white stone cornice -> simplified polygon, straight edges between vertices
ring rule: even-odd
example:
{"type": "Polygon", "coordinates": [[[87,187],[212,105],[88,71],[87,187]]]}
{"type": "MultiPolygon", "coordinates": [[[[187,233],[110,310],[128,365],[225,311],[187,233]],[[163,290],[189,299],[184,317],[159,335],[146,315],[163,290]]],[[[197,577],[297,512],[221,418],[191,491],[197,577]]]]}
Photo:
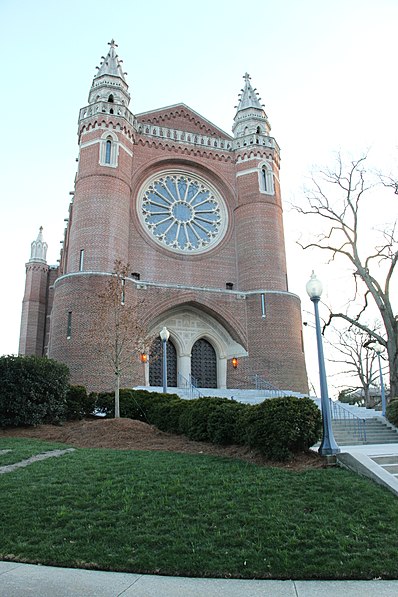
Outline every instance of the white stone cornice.
{"type": "MultiPolygon", "coordinates": [[[[201,287],[179,284],[161,283],[143,280],[136,280],[127,276],[125,280],[133,284],[139,289],[145,287],[146,290],[148,287],[181,290],[188,290],[198,292],[207,292],[232,296],[241,300],[251,296],[259,295],[263,294],[268,295],[285,295],[300,300],[299,296],[288,291],[279,290],[259,289],[248,291],[238,291],[215,288],[207,287],[201,287]]],[[[103,272],[86,271],[82,272],[75,272],[62,275],[54,282],[54,287],[55,286],[65,279],[70,279],[76,277],[89,276],[110,277],[114,275],[112,272],[103,272]]]]}

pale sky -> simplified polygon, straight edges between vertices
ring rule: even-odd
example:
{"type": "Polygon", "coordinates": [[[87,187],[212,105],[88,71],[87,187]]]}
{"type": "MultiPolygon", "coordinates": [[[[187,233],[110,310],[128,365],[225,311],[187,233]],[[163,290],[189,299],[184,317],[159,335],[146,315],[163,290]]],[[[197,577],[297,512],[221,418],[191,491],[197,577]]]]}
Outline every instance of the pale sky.
{"type": "MultiPolygon", "coordinates": [[[[335,151],[342,150],[356,156],[370,147],[372,164],[380,168],[397,164],[398,124],[398,35],[398,2],[394,0],[256,0],[246,3],[233,0],[94,1],[4,0],[0,1],[0,29],[3,46],[2,72],[2,140],[0,147],[1,218],[0,223],[0,263],[2,278],[0,334],[0,354],[17,353],[26,263],[30,256],[30,245],[43,225],[49,264],[56,264],[76,170],[78,112],[86,103],[92,79],[112,37],[117,41],[119,56],[123,59],[132,98],[129,109],[135,113],[183,102],[230,134],[244,72],[249,72],[263,102],[282,155],[281,179],[284,202],[290,290],[300,295],[303,310],[313,310],[304,288],[313,267],[324,282],[326,297],[344,280],[344,273],[325,265],[326,255],[304,253],[294,244],[307,222],[298,220],[287,204],[302,199],[305,180],[314,165],[331,164],[335,151]]],[[[305,329],[307,361],[311,383],[317,384],[312,331],[305,329]]],[[[396,219],[396,209],[382,216],[381,223],[396,219]]],[[[370,215],[369,226],[381,215],[377,209],[370,215]]]]}

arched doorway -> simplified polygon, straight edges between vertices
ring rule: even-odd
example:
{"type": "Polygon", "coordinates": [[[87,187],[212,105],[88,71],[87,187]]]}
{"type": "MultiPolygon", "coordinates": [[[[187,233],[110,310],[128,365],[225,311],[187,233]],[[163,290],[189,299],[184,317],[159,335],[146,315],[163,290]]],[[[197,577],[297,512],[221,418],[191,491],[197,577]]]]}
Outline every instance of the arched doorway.
{"type": "MultiPolygon", "coordinates": [[[[156,338],[152,344],[149,359],[149,382],[150,386],[162,386],[163,383],[162,378],[162,343],[160,338],[156,338]]],[[[170,339],[167,343],[167,385],[170,387],[177,387],[177,356],[176,349],[172,341],[170,339]]]]}
{"type": "Polygon", "coordinates": [[[201,338],[193,344],[191,355],[191,374],[195,381],[198,387],[209,388],[217,388],[217,359],[215,351],[212,345],[205,338],[201,338]]]}

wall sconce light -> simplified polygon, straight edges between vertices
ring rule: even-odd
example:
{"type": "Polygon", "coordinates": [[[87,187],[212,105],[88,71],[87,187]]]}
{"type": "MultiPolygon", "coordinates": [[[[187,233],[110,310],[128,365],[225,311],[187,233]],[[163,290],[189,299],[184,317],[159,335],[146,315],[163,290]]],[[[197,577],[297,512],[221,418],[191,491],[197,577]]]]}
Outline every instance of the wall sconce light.
{"type": "Polygon", "coordinates": [[[232,365],[234,369],[237,369],[238,365],[238,359],[235,357],[233,357],[232,360],[232,365]]]}
{"type": "Polygon", "coordinates": [[[140,353],[140,359],[142,363],[146,363],[148,360],[148,354],[144,353],[140,353]]]}

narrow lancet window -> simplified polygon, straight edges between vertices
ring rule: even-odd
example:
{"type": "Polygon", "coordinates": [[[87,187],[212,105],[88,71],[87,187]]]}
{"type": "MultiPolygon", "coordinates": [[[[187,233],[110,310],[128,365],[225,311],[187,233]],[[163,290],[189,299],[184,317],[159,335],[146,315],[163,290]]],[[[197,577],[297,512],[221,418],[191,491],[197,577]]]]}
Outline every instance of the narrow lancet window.
{"type": "Polygon", "coordinates": [[[67,321],[67,337],[68,341],[71,337],[72,327],[72,311],[70,311],[68,312],[67,321]]]}
{"type": "Polygon", "coordinates": [[[259,184],[260,192],[272,195],[274,194],[274,190],[273,175],[272,169],[265,164],[260,166],[259,173],[259,184]]]}
{"type": "Polygon", "coordinates": [[[83,271],[84,265],[84,249],[82,249],[80,250],[79,267],[79,271],[83,271]]]}
{"type": "Polygon", "coordinates": [[[121,296],[121,304],[124,305],[125,303],[125,279],[123,278],[121,282],[121,291],[122,289],[121,296]]]}
{"type": "Polygon", "coordinates": [[[105,164],[110,164],[111,162],[111,148],[112,144],[110,140],[109,139],[106,142],[105,164]]]}
{"type": "Polygon", "coordinates": [[[262,180],[262,190],[267,191],[267,171],[265,167],[263,167],[261,172],[262,180]]]}

